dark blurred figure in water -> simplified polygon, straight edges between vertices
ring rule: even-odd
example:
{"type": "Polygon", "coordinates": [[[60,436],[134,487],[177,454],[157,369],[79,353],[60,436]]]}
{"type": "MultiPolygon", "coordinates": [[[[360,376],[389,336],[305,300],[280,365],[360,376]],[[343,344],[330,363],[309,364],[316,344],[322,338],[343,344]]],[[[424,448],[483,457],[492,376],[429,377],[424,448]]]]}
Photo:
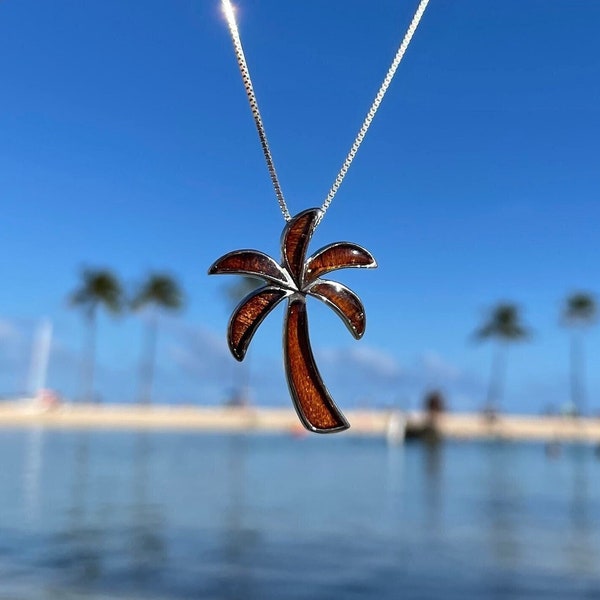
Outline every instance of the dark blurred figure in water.
{"type": "Polygon", "coordinates": [[[434,417],[442,413],[446,412],[446,403],[445,399],[443,395],[439,390],[433,390],[428,392],[425,396],[424,401],[424,409],[428,416],[434,417]]]}
{"type": "Polygon", "coordinates": [[[442,393],[438,390],[432,390],[427,392],[424,398],[423,407],[425,415],[424,438],[429,441],[439,441],[439,436],[437,422],[439,415],[445,413],[447,409],[446,401],[442,393]]]}

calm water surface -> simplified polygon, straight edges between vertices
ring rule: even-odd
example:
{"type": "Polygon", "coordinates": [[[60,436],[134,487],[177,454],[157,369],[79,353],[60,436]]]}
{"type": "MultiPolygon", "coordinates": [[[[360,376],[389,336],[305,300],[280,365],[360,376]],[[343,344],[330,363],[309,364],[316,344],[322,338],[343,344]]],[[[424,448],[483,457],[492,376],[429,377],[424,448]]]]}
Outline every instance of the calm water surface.
{"type": "Polygon", "coordinates": [[[449,443],[434,447],[416,444],[390,449],[382,441],[333,436],[307,438],[149,433],[56,432],[28,430],[0,432],[0,599],[163,599],[170,598],[245,599],[442,599],[447,600],[555,598],[563,600],[600,599],[600,463],[589,446],[565,447],[557,458],[547,458],[541,444],[449,443]]]}

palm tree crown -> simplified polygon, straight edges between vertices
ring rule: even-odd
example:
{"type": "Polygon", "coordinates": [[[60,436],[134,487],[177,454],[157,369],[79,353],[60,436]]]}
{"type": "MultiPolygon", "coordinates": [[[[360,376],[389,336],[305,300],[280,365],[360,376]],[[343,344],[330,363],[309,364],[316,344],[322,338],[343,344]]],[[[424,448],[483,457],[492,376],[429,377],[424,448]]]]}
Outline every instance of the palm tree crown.
{"type": "Polygon", "coordinates": [[[241,299],[262,286],[263,282],[258,278],[247,275],[243,275],[238,278],[238,280],[225,288],[225,292],[228,302],[229,300],[234,308],[241,300],[241,299]]]}
{"type": "Polygon", "coordinates": [[[121,311],[123,307],[123,293],[121,285],[115,275],[110,271],[106,269],[85,269],[82,273],[82,283],[78,289],[73,292],[70,298],[70,302],[72,306],[81,307],[88,317],[93,317],[96,309],[100,304],[113,313],[117,313],[121,311]]]}
{"type": "Polygon", "coordinates": [[[564,319],[568,325],[576,325],[583,326],[592,324],[595,319],[597,311],[597,306],[594,296],[585,292],[576,292],[567,297],[563,313],[564,319]]]}
{"type": "Polygon", "coordinates": [[[475,336],[479,339],[484,340],[490,338],[494,338],[504,341],[517,341],[525,338],[529,336],[529,332],[520,322],[519,308],[516,305],[508,303],[501,303],[494,307],[490,313],[489,317],[482,327],[475,332],[475,336]]]}
{"type": "Polygon", "coordinates": [[[134,297],[131,303],[133,310],[137,310],[150,305],[173,310],[181,308],[183,301],[183,294],[177,282],[170,276],[166,274],[151,274],[142,285],[134,297]]]}

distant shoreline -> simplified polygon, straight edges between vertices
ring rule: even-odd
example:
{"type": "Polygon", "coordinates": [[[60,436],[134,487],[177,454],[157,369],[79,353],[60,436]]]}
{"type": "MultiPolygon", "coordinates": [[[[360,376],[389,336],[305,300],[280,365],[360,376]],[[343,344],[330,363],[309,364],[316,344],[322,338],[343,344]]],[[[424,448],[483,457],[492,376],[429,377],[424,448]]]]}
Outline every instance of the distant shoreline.
{"type": "MultiPolygon", "coordinates": [[[[38,427],[57,429],[156,430],[198,431],[211,432],[268,432],[301,435],[304,431],[293,409],[253,407],[199,407],[172,405],[82,404],[63,403],[49,406],[32,400],[0,402],[0,429],[38,427]]],[[[600,443],[600,419],[554,416],[500,415],[491,421],[480,414],[450,413],[436,417],[433,430],[442,438],[457,439],[494,439],[548,441],[583,441],[600,443]]],[[[407,433],[423,431],[429,423],[423,413],[405,413],[383,410],[348,410],[345,414],[351,424],[350,430],[340,435],[386,436],[394,425],[405,424],[407,433]]]]}

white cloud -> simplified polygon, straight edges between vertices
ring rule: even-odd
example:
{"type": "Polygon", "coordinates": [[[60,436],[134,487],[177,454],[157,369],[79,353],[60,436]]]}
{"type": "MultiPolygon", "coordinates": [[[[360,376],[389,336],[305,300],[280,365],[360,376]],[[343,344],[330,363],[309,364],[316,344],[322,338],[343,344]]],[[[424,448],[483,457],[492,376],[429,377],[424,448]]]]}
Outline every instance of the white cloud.
{"type": "Polygon", "coordinates": [[[20,338],[20,328],[14,322],[7,319],[0,319],[0,341],[14,341],[20,338]]]}
{"type": "MultiPolygon", "coordinates": [[[[175,370],[180,380],[185,377],[187,389],[196,390],[196,394],[200,396],[200,402],[209,404],[222,402],[241,388],[250,385],[250,396],[258,405],[282,405],[287,399],[287,392],[285,388],[285,381],[280,360],[268,358],[259,358],[251,352],[242,363],[235,360],[227,347],[226,336],[200,326],[194,326],[181,322],[171,330],[171,338],[167,348],[170,363],[175,364],[175,370]]],[[[183,385],[183,381],[178,382],[183,385]]]]}
{"type": "Polygon", "coordinates": [[[171,330],[172,336],[167,351],[170,358],[178,367],[191,376],[213,379],[221,377],[228,369],[232,359],[223,335],[218,335],[214,332],[201,327],[180,322],[171,330]]]}
{"type": "Polygon", "coordinates": [[[440,355],[434,351],[428,350],[422,354],[419,360],[419,365],[416,370],[422,369],[425,376],[435,380],[439,379],[449,382],[453,382],[457,380],[461,377],[461,370],[440,355]]]}
{"type": "Polygon", "coordinates": [[[356,347],[350,347],[323,349],[318,354],[320,360],[331,368],[339,369],[346,373],[351,372],[370,377],[380,378],[387,381],[392,380],[397,380],[403,372],[396,358],[381,349],[370,346],[361,345],[356,347]]]}

